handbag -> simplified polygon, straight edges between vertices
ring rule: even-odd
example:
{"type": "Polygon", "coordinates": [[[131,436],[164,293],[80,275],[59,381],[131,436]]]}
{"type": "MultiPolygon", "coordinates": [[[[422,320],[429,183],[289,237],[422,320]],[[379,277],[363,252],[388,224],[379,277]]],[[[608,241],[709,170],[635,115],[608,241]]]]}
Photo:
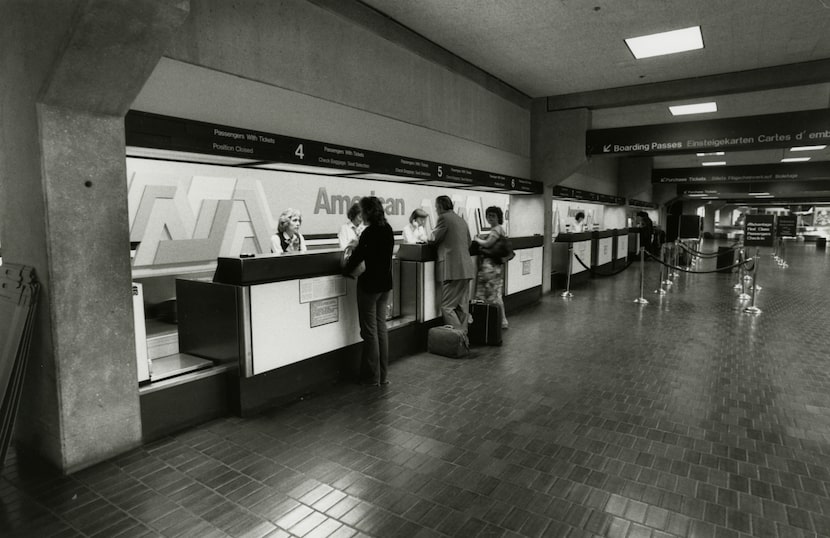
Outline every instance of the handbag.
{"type": "MultiPolygon", "coordinates": [[[[354,249],[354,245],[349,245],[341,252],[341,268],[345,268],[352,254],[354,249]]],[[[365,270],[365,262],[362,262],[356,266],[347,276],[351,276],[352,278],[356,278],[360,276],[365,270]]]]}
{"type": "Polygon", "coordinates": [[[501,260],[502,263],[511,260],[515,257],[515,253],[512,248],[512,244],[507,236],[500,235],[497,241],[490,247],[482,247],[479,249],[481,254],[495,260],[501,260]]]}

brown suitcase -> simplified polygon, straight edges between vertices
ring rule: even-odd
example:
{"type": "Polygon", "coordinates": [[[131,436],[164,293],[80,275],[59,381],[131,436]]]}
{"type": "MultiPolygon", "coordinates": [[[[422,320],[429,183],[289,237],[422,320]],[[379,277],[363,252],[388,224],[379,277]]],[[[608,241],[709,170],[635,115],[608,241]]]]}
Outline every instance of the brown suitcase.
{"type": "Polygon", "coordinates": [[[449,325],[430,328],[428,332],[428,351],[431,353],[452,358],[463,358],[469,353],[469,345],[466,334],[462,331],[449,325]]]}

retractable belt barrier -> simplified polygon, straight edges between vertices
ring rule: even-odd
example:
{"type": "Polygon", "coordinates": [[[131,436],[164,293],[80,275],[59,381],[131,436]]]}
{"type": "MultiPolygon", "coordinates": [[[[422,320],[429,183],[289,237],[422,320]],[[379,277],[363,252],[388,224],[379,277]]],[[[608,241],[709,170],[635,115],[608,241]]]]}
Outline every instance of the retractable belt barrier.
{"type": "Polygon", "coordinates": [[[600,277],[607,277],[614,276],[621,273],[627,269],[633,264],[635,260],[633,258],[627,262],[625,266],[618,270],[613,271],[609,273],[600,272],[588,266],[580,259],[578,255],[574,254],[574,257],[581,266],[587,270],[593,275],[600,277]]]}

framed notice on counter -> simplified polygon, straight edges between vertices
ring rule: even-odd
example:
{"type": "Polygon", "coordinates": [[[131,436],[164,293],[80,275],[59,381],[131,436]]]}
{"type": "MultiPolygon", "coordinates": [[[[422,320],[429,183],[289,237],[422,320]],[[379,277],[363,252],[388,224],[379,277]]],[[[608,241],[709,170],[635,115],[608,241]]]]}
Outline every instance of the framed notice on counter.
{"type": "Polygon", "coordinates": [[[338,322],[339,320],[339,299],[336,297],[309,302],[310,322],[311,328],[338,322]]]}

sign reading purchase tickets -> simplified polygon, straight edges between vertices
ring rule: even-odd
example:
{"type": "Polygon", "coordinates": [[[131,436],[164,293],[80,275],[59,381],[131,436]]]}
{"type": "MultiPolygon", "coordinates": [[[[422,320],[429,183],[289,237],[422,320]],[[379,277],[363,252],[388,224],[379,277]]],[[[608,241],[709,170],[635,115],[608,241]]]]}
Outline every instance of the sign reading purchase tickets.
{"type": "Polygon", "coordinates": [[[797,237],[797,216],[793,215],[781,215],[777,217],[777,237],[797,237]]]}
{"type": "Polygon", "coordinates": [[[652,183],[668,183],[689,184],[743,182],[768,181],[784,181],[830,179],[830,162],[826,161],[804,163],[788,163],[753,165],[659,169],[652,169],[652,183]]]}
{"type": "Polygon", "coordinates": [[[544,185],[540,182],[416,158],[411,158],[322,142],[295,138],[241,128],[225,126],[137,111],[129,111],[125,119],[126,145],[198,154],[216,155],[244,160],[236,163],[239,166],[278,163],[302,167],[316,167],[324,174],[355,176],[368,175],[367,179],[387,179],[447,187],[458,187],[513,194],[542,194],[544,185]]]}
{"type": "Polygon", "coordinates": [[[830,109],[734,118],[591,130],[586,132],[586,155],[641,155],[674,153],[707,152],[719,150],[741,150],[781,148],[803,145],[826,144],[830,142],[830,109]]]}
{"type": "Polygon", "coordinates": [[[754,215],[748,214],[745,218],[745,227],[744,244],[747,246],[773,246],[773,231],[775,215],[754,215]]]}

